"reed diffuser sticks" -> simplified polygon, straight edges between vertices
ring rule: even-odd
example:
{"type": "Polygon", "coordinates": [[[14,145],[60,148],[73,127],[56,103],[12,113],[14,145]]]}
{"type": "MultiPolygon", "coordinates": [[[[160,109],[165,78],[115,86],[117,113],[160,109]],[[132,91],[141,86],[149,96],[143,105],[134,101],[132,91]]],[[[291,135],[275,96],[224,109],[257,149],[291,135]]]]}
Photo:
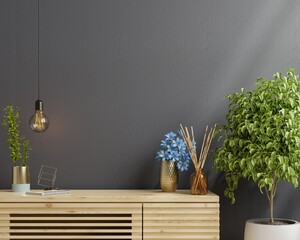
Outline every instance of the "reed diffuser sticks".
{"type": "Polygon", "coordinates": [[[180,126],[180,131],[185,142],[189,153],[195,168],[195,175],[191,181],[191,190],[192,194],[206,194],[207,192],[207,180],[205,184],[205,180],[202,173],[202,170],[205,164],[209,151],[210,147],[216,128],[216,123],[208,132],[208,126],[206,126],[205,133],[203,137],[203,140],[199,157],[197,157],[197,151],[193,127],[191,127],[191,136],[188,127],[183,127],[181,123],[180,126]]]}

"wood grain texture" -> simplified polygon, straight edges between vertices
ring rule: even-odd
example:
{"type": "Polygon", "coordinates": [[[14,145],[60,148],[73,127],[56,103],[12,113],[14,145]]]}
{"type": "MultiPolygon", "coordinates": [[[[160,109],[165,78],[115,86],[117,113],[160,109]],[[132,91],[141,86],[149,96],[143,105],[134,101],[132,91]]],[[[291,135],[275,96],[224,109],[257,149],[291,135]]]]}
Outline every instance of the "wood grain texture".
{"type": "Polygon", "coordinates": [[[171,240],[176,239],[201,239],[205,240],[214,239],[219,239],[219,203],[188,203],[190,204],[182,203],[145,203],[143,211],[144,229],[144,240],[165,239],[171,240]]]}
{"type": "Polygon", "coordinates": [[[142,240],[142,203],[49,203],[0,203],[0,239],[8,237],[8,239],[99,239],[125,239],[142,240]]]}
{"type": "Polygon", "coordinates": [[[219,239],[219,197],[212,193],[205,196],[195,196],[184,190],[173,193],[165,193],[155,190],[73,190],[70,195],[58,196],[35,196],[5,191],[0,191],[0,239],[6,240],[21,239],[46,239],[50,240],[57,239],[125,239],[129,240],[174,239],[219,239]]]}
{"type": "Polygon", "coordinates": [[[190,190],[178,190],[174,193],[167,193],[160,190],[71,190],[69,195],[44,196],[26,195],[23,193],[14,193],[9,190],[0,190],[0,203],[9,202],[7,203],[18,202],[24,203],[27,202],[69,202],[67,203],[76,202],[90,202],[88,203],[97,202],[104,202],[108,203],[119,202],[124,202],[128,203],[131,202],[135,203],[150,202],[194,202],[198,203],[203,202],[219,202],[219,197],[213,193],[210,192],[206,195],[198,196],[194,196],[190,194],[190,190]]]}

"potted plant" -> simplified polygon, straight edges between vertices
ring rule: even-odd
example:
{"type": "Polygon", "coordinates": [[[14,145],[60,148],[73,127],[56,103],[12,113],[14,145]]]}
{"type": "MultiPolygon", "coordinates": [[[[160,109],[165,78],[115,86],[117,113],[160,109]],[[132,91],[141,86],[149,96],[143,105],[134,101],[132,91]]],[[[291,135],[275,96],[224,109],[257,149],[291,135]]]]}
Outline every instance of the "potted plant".
{"type": "Polygon", "coordinates": [[[5,115],[3,120],[2,125],[8,128],[8,138],[7,142],[9,143],[10,155],[11,159],[13,163],[13,173],[12,190],[15,192],[26,192],[30,190],[30,180],[28,163],[29,157],[29,151],[31,150],[29,140],[26,140],[24,137],[20,136],[20,130],[19,132],[20,122],[19,120],[20,116],[18,110],[11,105],[4,108],[5,115]],[[16,162],[21,161],[21,166],[18,166],[16,162]]]}
{"type": "Polygon", "coordinates": [[[159,151],[157,153],[156,159],[161,161],[160,176],[160,184],[163,192],[175,192],[177,188],[178,180],[178,169],[181,171],[185,171],[188,169],[190,158],[189,154],[186,148],[186,144],[182,138],[180,131],[177,131],[177,133],[172,132],[166,133],[165,138],[161,142],[159,151]]]}
{"type": "Polygon", "coordinates": [[[280,72],[273,75],[274,79],[268,80],[261,78],[257,79],[255,90],[247,92],[243,89],[238,93],[234,93],[226,96],[230,103],[226,117],[227,123],[221,127],[223,145],[217,149],[214,159],[214,165],[216,169],[225,173],[225,177],[227,184],[224,194],[230,199],[232,204],[235,202],[235,197],[234,192],[238,186],[238,183],[241,178],[253,180],[258,186],[261,192],[265,194],[268,200],[269,206],[269,219],[257,219],[247,221],[245,231],[244,240],[280,240],[284,239],[295,240],[300,240],[300,227],[299,222],[291,220],[279,219],[274,218],[273,214],[274,198],[276,193],[278,182],[281,180],[291,183],[297,188],[300,172],[300,87],[299,76],[295,74],[295,69],[287,69],[287,76],[283,76],[280,72]]]}

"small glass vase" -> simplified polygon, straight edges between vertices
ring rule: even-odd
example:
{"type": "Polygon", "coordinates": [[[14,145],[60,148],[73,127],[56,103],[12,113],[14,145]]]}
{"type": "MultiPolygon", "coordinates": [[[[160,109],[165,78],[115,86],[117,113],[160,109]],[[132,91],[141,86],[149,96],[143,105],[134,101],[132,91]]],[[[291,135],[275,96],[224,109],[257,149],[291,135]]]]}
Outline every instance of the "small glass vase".
{"type": "Polygon", "coordinates": [[[206,174],[204,173],[200,170],[198,170],[191,175],[190,180],[190,186],[191,194],[196,195],[206,195],[208,192],[208,183],[206,174]]]}
{"type": "Polygon", "coordinates": [[[160,185],[163,192],[175,192],[177,188],[178,180],[178,169],[176,163],[175,163],[172,161],[161,161],[160,176],[160,185]]]}

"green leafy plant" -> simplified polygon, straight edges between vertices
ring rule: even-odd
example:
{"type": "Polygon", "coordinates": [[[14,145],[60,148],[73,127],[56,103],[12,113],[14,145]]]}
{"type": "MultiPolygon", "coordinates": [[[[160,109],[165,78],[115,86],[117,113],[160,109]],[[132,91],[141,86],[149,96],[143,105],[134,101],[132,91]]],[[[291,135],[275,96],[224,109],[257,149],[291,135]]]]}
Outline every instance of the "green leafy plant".
{"type": "Polygon", "coordinates": [[[278,182],[282,180],[290,183],[297,187],[300,174],[300,88],[299,77],[294,69],[287,69],[287,76],[283,76],[280,72],[273,75],[274,79],[268,80],[261,78],[257,79],[255,90],[247,92],[243,89],[238,93],[234,93],[226,96],[230,103],[226,117],[227,123],[221,127],[220,132],[222,132],[220,138],[224,140],[221,147],[217,149],[214,159],[214,165],[216,169],[224,172],[227,185],[224,193],[226,197],[230,198],[232,205],[235,201],[235,197],[234,192],[238,186],[238,183],[241,178],[252,179],[258,186],[261,192],[265,192],[269,201],[270,222],[274,224],[273,209],[274,197],[276,193],[278,182]]]}
{"type": "Polygon", "coordinates": [[[29,140],[25,140],[24,138],[23,145],[23,155],[22,162],[22,166],[27,166],[29,158],[29,151],[31,151],[30,143],[29,140]]]}
{"type": "Polygon", "coordinates": [[[10,156],[14,165],[16,165],[17,161],[20,159],[22,160],[22,164],[23,166],[27,166],[29,157],[29,151],[31,150],[29,140],[26,140],[24,137],[20,136],[20,130],[19,132],[20,122],[19,120],[20,116],[18,110],[18,109],[11,105],[4,107],[4,113],[5,113],[2,125],[8,128],[8,140],[10,152],[10,156]],[[21,151],[21,147],[23,147],[23,156],[21,152],[21,151]]]}

